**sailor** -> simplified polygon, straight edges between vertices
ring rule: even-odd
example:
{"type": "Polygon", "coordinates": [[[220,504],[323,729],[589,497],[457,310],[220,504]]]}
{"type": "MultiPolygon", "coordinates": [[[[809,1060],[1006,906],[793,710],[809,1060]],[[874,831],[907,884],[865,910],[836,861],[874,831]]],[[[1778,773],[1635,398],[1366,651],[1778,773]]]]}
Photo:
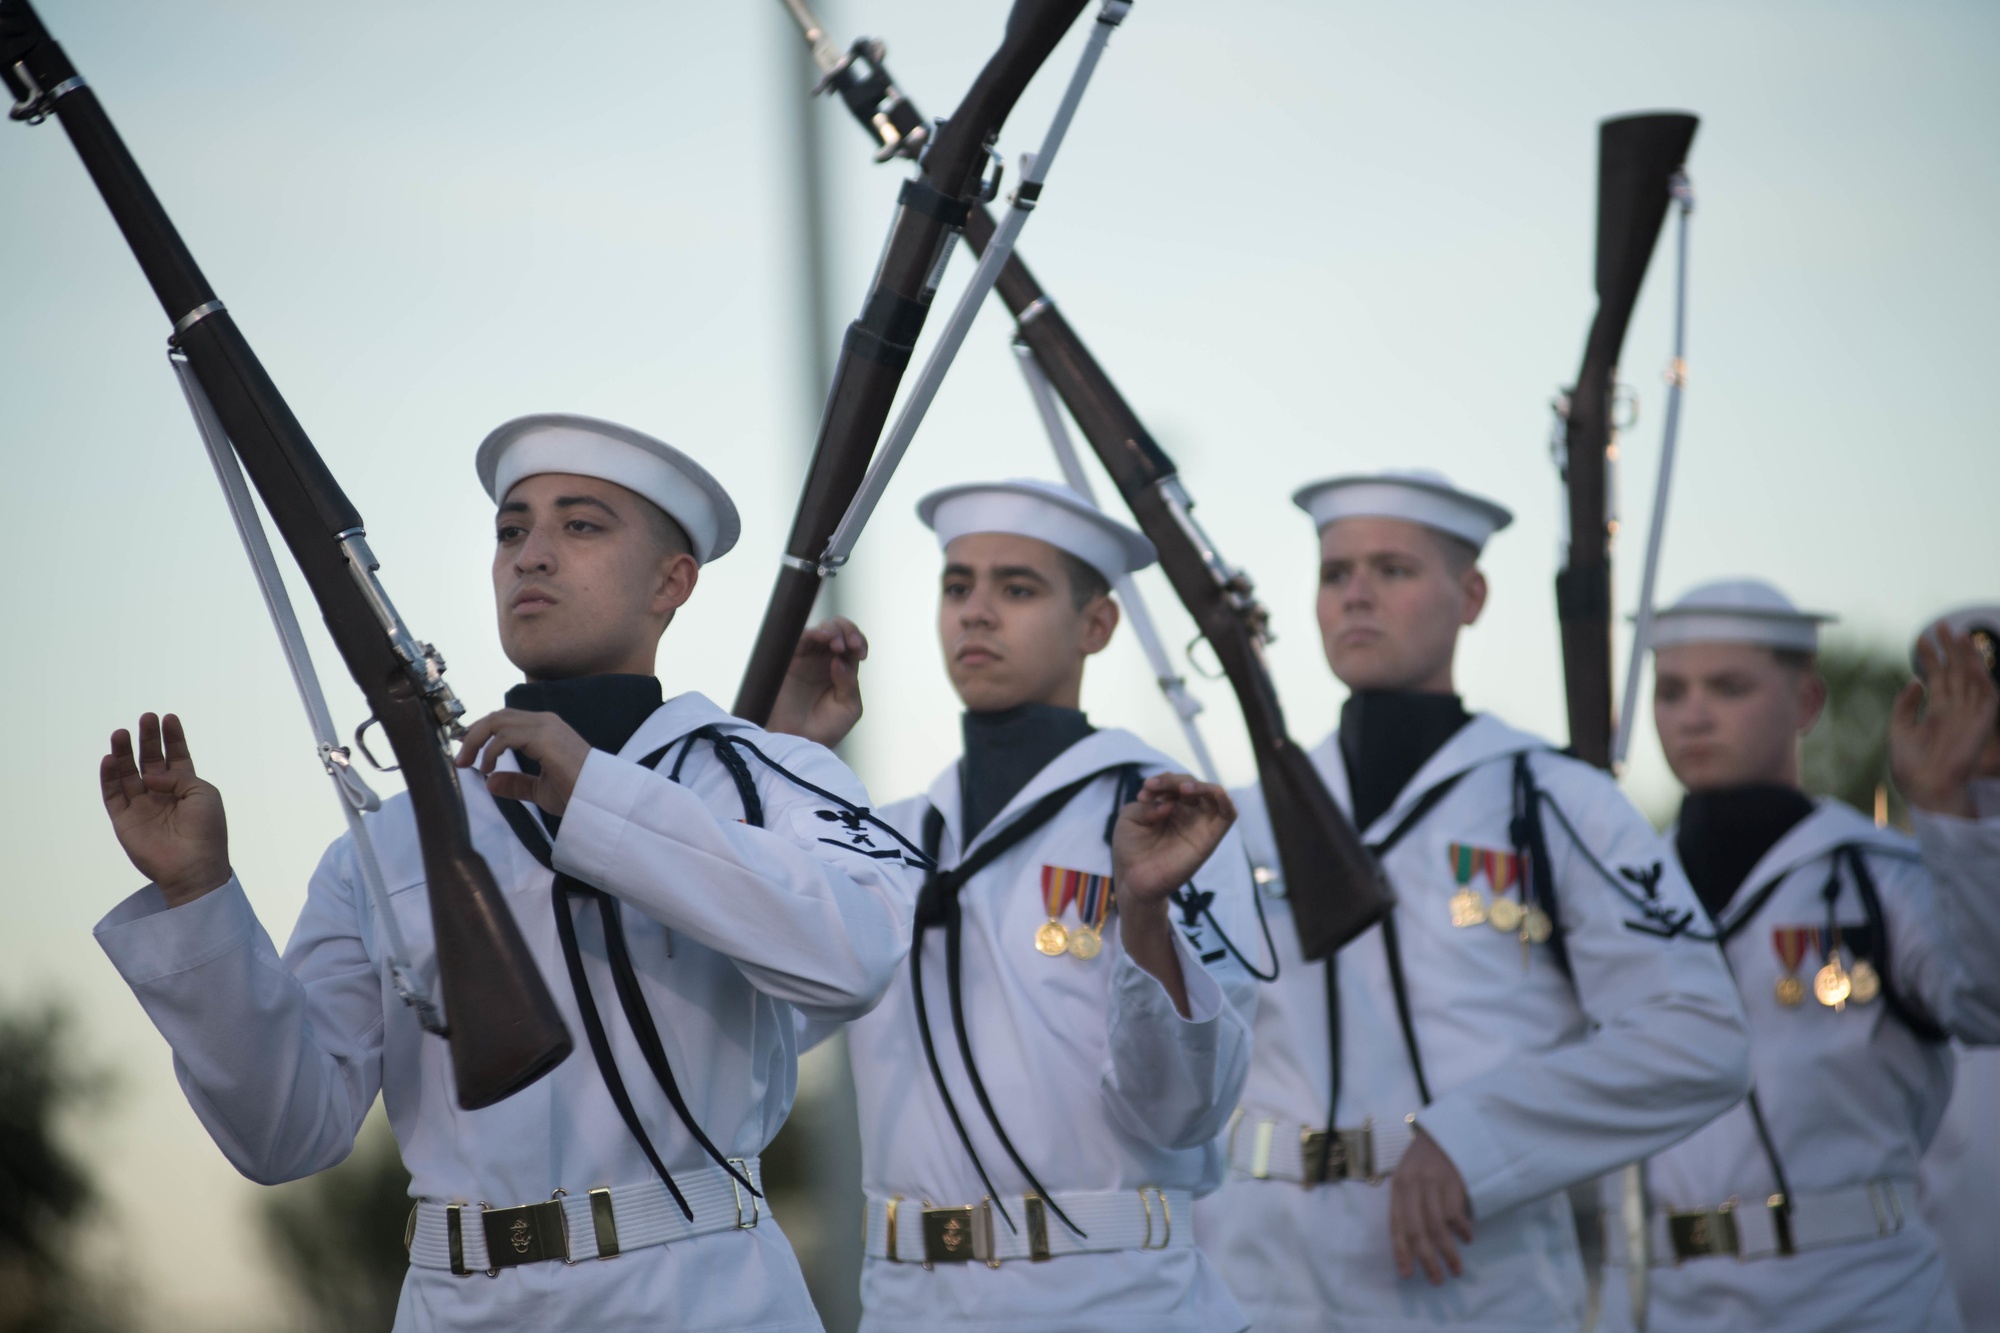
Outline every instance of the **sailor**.
{"type": "MultiPolygon", "coordinates": [[[[492,576],[501,646],[526,680],[468,730],[458,756],[472,840],[495,874],[570,1030],[589,1044],[521,1094],[473,1113],[456,1105],[448,1051],[396,997],[351,838],[338,839],[320,861],[287,949],[277,953],[231,867],[220,792],[197,774],[180,721],[146,714],[136,740],[119,730],[102,764],[103,796],[119,841],[149,884],[109,912],[95,934],[171,1047],[191,1106],[232,1164],[259,1183],[297,1179],[341,1162],[379,1090],[411,1178],[410,1263],[396,1329],[818,1329],[795,1255],[760,1203],[758,1155],[784,1122],[796,1090],[796,1015],[837,1022],[867,1011],[890,981],[908,949],[912,873],[862,818],[863,786],[825,749],[746,725],[691,691],[666,700],[655,670],[657,643],[709,563],[735,544],[738,516],[724,489],[687,455],[637,430],[574,415],[537,415],[505,423],[479,447],[477,473],[497,506],[492,576]]],[[[407,798],[397,795],[366,821],[412,966],[435,984],[422,854],[407,798]]]]}
{"type": "MultiPolygon", "coordinates": [[[[1995,1238],[2000,1236],[2000,1139],[1995,1132],[2000,1112],[2000,1049],[1954,1043],[1956,1070],[1951,1100],[1921,1163],[1918,1185],[1921,1212],[1944,1248],[1947,1271],[1967,1333],[2000,1333],[2000,1264],[1996,1264],[1995,1238]]],[[[1919,802],[1935,816],[1926,822],[1934,837],[1921,846],[1928,866],[1941,856],[1963,863],[1965,874],[1983,873],[2000,893],[2000,855],[1988,831],[2000,824],[2000,729],[1998,725],[1979,749],[1959,752],[1963,770],[1944,769],[1942,791],[1919,802]],[[1970,803],[1950,808],[1955,793],[1970,803]]],[[[2000,687],[2000,604],[1964,608],[1941,618],[1942,626],[1979,653],[1988,676],[2000,687]]],[[[1946,653],[1942,631],[1931,627],[1911,649],[1916,675],[1927,680],[1946,653]]],[[[1912,732],[1900,722],[1892,733],[1898,740],[1912,732]]]]}
{"type": "Polygon", "coordinates": [[[1393,914],[1323,963],[1305,963],[1290,924],[1266,810],[1255,788],[1238,794],[1246,841],[1263,874],[1283,970],[1261,998],[1251,1079],[1229,1133],[1230,1181],[1197,1212],[1201,1237],[1260,1330],[1578,1329],[1588,1296],[1566,1187],[1677,1140],[1742,1097],[1747,1066],[1740,1006],[1693,895],[1657,834],[1606,775],[1488,713],[1468,714],[1455,690],[1454,659],[1460,631],[1481,615],[1488,586],[1476,562],[1488,538],[1512,520],[1507,510],[1429,471],[1395,471],[1315,482],[1293,497],[1319,529],[1318,620],[1328,666],[1350,690],[1336,731],[1311,753],[1322,779],[1374,849],[1397,900],[1393,914]]]}
{"type": "MultiPolygon", "coordinates": [[[[937,625],[947,673],[963,704],[964,752],[922,794],[881,812],[936,863],[915,905],[919,936],[907,969],[878,1008],[848,1028],[862,1133],[867,1222],[863,1329],[1236,1330],[1246,1321],[1213,1269],[1193,1246],[1193,1197],[1215,1187],[1222,1167],[1217,1140],[1246,1074],[1255,986],[1234,949],[1254,930],[1249,870],[1226,792],[1177,772],[1177,764],[1126,731],[1094,728],[1079,706],[1085,662],[1108,644],[1120,617],[1109,584],[1155,559],[1150,542],[1064,487],[1034,480],[953,486],[924,497],[918,510],[945,552],[937,625]]],[[[787,684],[787,716],[833,715],[814,704],[845,692],[858,712],[851,671],[865,649],[851,624],[809,632],[787,684]]]]}
{"type": "Polygon", "coordinates": [[[1651,1330],[1869,1330],[1947,1333],[1960,1327],[1937,1238],[1916,1208],[1916,1169],[1951,1091],[1951,1034],[1976,1043],[2000,1040],[2000,900],[1989,869],[2000,850],[2000,826],[1970,820],[1969,767],[1995,728],[1996,691],[1966,638],[1941,629],[1927,689],[1913,685],[1897,701],[1890,744],[1894,777],[1911,802],[1915,840],[1883,827],[1837,800],[1808,798],[1800,788],[1798,738],[1816,722],[1827,693],[1816,667],[1818,626],[1830,617],[1802,611],[1769,583],[1737,579],[1698,586],[1654,619],[1655,720],[1667,761],[1687,791],[1672,837],[1674,863],[1684,868],[1719,933],[1751,1025],[1753,1089],[1746,1102],[1644,1164],[1645,1239],[1611,1228],[1605,1327],[1624,1327],[1635,1303],[1618,1295],[1646,1290],[1651,1330]],[[1650,1252],[1647,1280],[1632,1281],[1635,1240],[1650,1252]]]}

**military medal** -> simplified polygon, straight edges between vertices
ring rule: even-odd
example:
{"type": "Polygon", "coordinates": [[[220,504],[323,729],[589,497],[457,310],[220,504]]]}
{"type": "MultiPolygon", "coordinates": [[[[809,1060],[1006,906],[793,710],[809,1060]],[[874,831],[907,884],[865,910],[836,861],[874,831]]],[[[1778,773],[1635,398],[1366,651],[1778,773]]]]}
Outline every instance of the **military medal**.
{"type": "Polygon", "coordinates": [[[1856,1004],[1867,1004],[1878,998],[1881,992],[1881,980],[1877,968],[1866,957],[1857,957],[1849,972],[1850,992],[1849,999],[1856,1004]]]}
{"type": "Polygon", "coordinates": [[[1535,944],[1545,943],[1551,938],[1553,931],[1553,922],[1546,912],[1536,907],[1531,907],[1526,912],[1522,928],[1523,937],[1529,942],[1535,944]]]}
{"type": "Polygon", "coordinates": [[[1526,912],[1518,902],[1510,898],[1496,897],[1492,902],[1488,910],[1488,921],[1496,929],[1504,933],[1514,933],[1520,929],[1526,912]]]}
{"type": "Polygon", "coordinates": [[[1478,849],[1466,845],[1454,843],[1448,847],[1448,855],[1455,880],[1458,886],[1449,903],[1450,918],[1454,927],[1465,928],[1482,924],[1487,920],[1487,910],[1483,897],[1471,887],[1479,853],[1478,849]]]}
{"type": "Polygon", "coordinates": [[[1096,958],[1102,950],[1102,925],[1110,906],[1112,895],[1112,878],[1108,875],[1081,874],[1075,894],[1079,920],[1079,927],[1068,936],[1067,947],[1070,955],[1084,961],[1096,958]]]}
{"type": "Polygon", "coordinates": [[[1829,959],[1816,974],[1814,980],[1814,996],[1821,1004],[1838,1012],[1842,1010],[1852,991],[1852,979],[1836,954],[1829,959]]]}
{"type": "Polygon", "coordinates": [[[1837,923],[1831,926],[1823,943],[1822,957],[1826,960],[1814,979],[1814,997],[1823,1005],[1841,1013],[1852,991],[1852,979],[1841,958],[1841,935],[1837,923]]]}
{"type": "Polygon", "coordinates": [[[1797,1007],[1805,999],[1805,986],[1796,973],[1805,956],[1808,931],[1800,928],[1778,928],[1773,931],[1773,944],[1786,973],[1776,984],[1775,993],[1779,1004],[1788,1007],[1797,1007]]]}
{"type": "Polygon", "coordinates": [[[1076,872],[1045,864],[1042,868],[1042,892],[1049,919],[1036,930],[1035,946],[1042,955],[1053,957],[1063,955],[1070,941],[1069,933],[1059,920],[1074,894],[1076,872]]]}

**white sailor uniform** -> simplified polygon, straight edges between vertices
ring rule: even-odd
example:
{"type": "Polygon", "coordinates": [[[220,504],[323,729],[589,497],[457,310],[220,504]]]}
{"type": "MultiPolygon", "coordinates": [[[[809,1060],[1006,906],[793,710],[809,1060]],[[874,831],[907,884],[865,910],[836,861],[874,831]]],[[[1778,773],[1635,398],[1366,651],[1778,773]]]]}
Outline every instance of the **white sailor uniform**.
{"type": "MultiPolygon", "coordinates": [[[[1943,1118],[1921,1162],[1918,1186],[1921,1212],[1944,1248],[1947,1270],[1967,1333],[2000,1333],[2000,1215],[2000,1048],[1955,1045],[1956,1067],[1952,1094],[1943,1118]]],[[[1975,780],[1972,789],[1978,821],[1975,827],[1942,815],[1926,821],[1934,837],[1921,844],[1926,863],[1936,874],[1938,858],[1948,858],[1968,882],[1983,874],[1993,893],[2000,893],[2000,780],[1975,780]]]]}
{"type": "MultiPolygon", "coordinates": [[[[1121,799],[1120,767],[1144,777],[1179,767],[1128,732],[1102,729],[1073,744],[1039,772],[966,847],[962,835],[959,767],[947,768],[927,793],[880,812],[914,842],[922,840],[928,811],[940,815],[938,863],[948,869],[977,854],[1044,798],[1095,774],[1056,817],[971,877],[962,891],[964,1017],[967,1039],[999,1123],[1029,1169],[1088,1238],[1079,1239],[1047,1208],[1036,1227],[1023,1197],[1034,1188],[999,1142],[968,1077],[949,1013],[945,930],[927,930],[922,961],[927,1012],[943,1080],[997,1195],[992,1213],[959,1220],[981,1238],[990,1231],[999,1264],[924,1262],[953,1218],[934,1213],[928,1250],[925,1207],[979,1206],[987,1193],[929,1073],[907,966],[877,1009],[848,1028],[858,1098],[868,1207],[867,1257],[862,1276],[864,1329],[887,1333],[938,1330],[1236,1330],[1244,1318],[1213,1269],[1192,1244],[1192,1197],[1216,1187],[1223,1166],[1218,1139],[1246,1074],[1257,986],[1223,944],[1223,932],[1254,959],[1261,956],[1246,856],[1233,829],[1192,883],[1215,920],[1177,904],[1171,910],[1191,1013],[1183,1019],[1161,984],[1122,953],[1115,915],[1105,917],[1097,957],[1047,956],[1037,948],[1037,932],[1051,917],[1043,890],[1066,871],[1082,891],[1111,872],[1108,824],[1121,799]],[[1044,1226],[1049,1262],[1031,1258],[1044,1226]]],[[[1068,935],[1087,926],[1072,903],[1060,918],[1068,935]]]]}
{"type": "MultiPolygon", "coordinates": [[[[1302,1184],[1316,1166],[1305,1136],[1327,1128],[1332,1077],[1327,968],[1302,961],[1282,899],[1268,903],[1284,972],[1261,996],[1252,1073],[1230,1135],[1230,1181],[1198,1210],[1201,1240],[1261,1330],[1402,1330],[1460,1327],[1539,1333],[1580,1327],[1587,1293],[1566,1187],[1676,1141],[1741,1098],[1746,1085],[1746,1041],[1740,1004],[1717,949],[1691,928],[1701,909],[1660,838],[1607,777],[1487,714],[1477,714],[1434,753],[1364,836],[1379,847],[1448,779],[1458,779],[1384,854],[1413,1033],[1432,1100],[1425,1106],[1399,1017],[1383,930],[1370,930],[1336,956],[1342,1062],[1332,1183],[1302,1184]],[[1408,1143],[1413,1121],[1455,1164],[1469,1192],[1477,1239],[1462,1248],[1465,1273],[1438,1286],[1395,1274],[1386,1177],[1408,1143]],[[1519,755],[1536,785],[1560,931],[1549,943],[1523,942],[1522,873],[1514,835],[1519,755]],[[1553,939],[1560,939],[1574,981],[1558,967],[1553,939]]],[[[1237,796],[1246,841],[1259,864],[1277,870],[1266,810],[1254,787],[1237,796]]],[[[1343,809],[1352,805],[1336,733],[1313,751],[1314,764],[1343,809]]]]}
{"type": "MultiPolygon", "coordinates": [[[[1913,812],[1917,840],[1881,828],[1841,802],[1825,800],[1769,849],[1720,914],[1719,925],[1751,1025],[1755,1104],[1770,1138],[1767,1149],[1748,1101],[1645,1164],[1653,1212],[1649,1327],[1655,1331],[1771,1329],[1947,1333],[1960,1327],[1938,1241],[1915,1205],[1918,1162],[1944,1111],[1952,1080],[1952,1053],[1935,1026],[1978,1044],[2000,1040],[2000,899],[1987,868],[2000,845],[1996,827],[1913,812]],[[1880,996],[1834,1009],[1816,1001],[1815,980],[1830,954],[1829,892],[1850,978],[1865,956],[1882,984],[1880,996]],[[1688,1253],[1705,1240],[1726,1249],[1731,1227],[1670,1220],[1667,1213],[1714,1210],[1730,1201],[1741,1257],[1689,1257],[1675,1266],[1674,1231],[1688,1253]],[[1776,1255],[1780,1225],[1770,1204],[1781,1168],[1791,1208],[1787,1224],[1796,1254],[1776,1255]],[[1888,938],[1883,951],[1856,865],[1872,884],[1888,938]],[[1777,991],[1786,976],[1802,982],[1804,995],[1788,1005],[1777,991]],[[1906,1007],[1912,1022],[1893,1013],[1892,996],[1906,1007]]],[[[1623,1237],[1609,1244],[1604,1328],[1628,1326],[1623,1237]]]]}
{"type": "MultiPolygon", "coordinates": [[[[289,945],[280,957],[236,882],[172,911],[150,885],[107,914],[95,934],[175,1051],[176,1069],[193,1108],[234,1166],[258,1182],[293,1180],[341,1162],[379,1089],[420,1200],[396,1330],[818,1329],[819,1324],[786,1238],[691,1138],[664,1100],[617,1005],[597,914],[576,913],[580,950],[617,1059],[652,1140],[695,1211],[689,1226],[626,1128],[585,1045],[552,909],[552,874],[526,851],[475,774],[463,782],[473,841],[492,868],[579,1048],[563,1065],[515,1096],[479,1112],[457,1107],[446,1043],[427,1036],[395,995],[349,839],[336,840],[319,865],[289,945]],[[539,1261],[481,1276],[490,1259],[479,1210],[545,1202],[554,1195],[564,1217],[532,1219],[567,1232],[568,1263],[539,1261]],[[453,1272],[448,1204],[465,1205],[457,1220],[460,1277],[453,1272]]],[[[748,758],[765,826],[748,825],[738,783],[705,740],[691,749],[676,781],[635,761],[706,726],[747,741],[800,777],[858,807],[867,802],[859,781],[827,751],[806,741],[763,733],[690,692],[659,706],[616,755],[594,750],[583,767],[552,852],[556,869],[618,898],[640,986],[695,1122],[747,1174],[788,1115],[795,1089],[798,1015],[838,1022],[874,1005],[907,951],[912,891],[902,859],[841,820],[842,808],[748,758]]],[[[431,927],[415,824],[401,795],[367,820],[413,964],[435,986],[431,927]]],[[[564,1241],[538,1238],[560,1260],[564,1241]]]]}

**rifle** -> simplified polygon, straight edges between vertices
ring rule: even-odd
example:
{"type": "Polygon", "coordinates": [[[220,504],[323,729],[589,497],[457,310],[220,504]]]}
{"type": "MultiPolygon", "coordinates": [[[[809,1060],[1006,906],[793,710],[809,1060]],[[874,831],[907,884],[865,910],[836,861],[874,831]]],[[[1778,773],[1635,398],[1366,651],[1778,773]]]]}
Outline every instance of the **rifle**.
{"type": "Polygon", "coordinates": [[[760,724],[769,716],[822,582],[821,558],[862,483],[958,233],[974,200],[997,190],[997,175],[982,185],[981,176],[994,140],[1021,93],[1083,8],[1086,0],[1014,0],[1001,45],[981,71],[951,119],[927,136],[918,174],[906,181],[862,314],[845,331],[811,461],[779,573],[732,711],[760,724]]]}
{"type": "Polygon", "coordinates": [[[1609,769],[1613,742],[1610,547],[1613,530],[1607,464],[1615,433],[1612,418],[1617,365],[1632,312],[1667,213],[1674,179],[1680,172],[1699,120],[1686,113],[1651,113],[1607,120],[1601,123],[1595,285],[1599,301],[1574,387],[1557,400],[1559,467],[1568,492],[1569,528],[1564,564],[1556,579],[1571,751],[1586,762],[1609,769]]]}
{"type": "Polygon", "coordinates": [[[308,583],[341,656],[379,721],[403,770],[418,828],[431,908],[439,981],[445,1007],[458,1103],[468,1111],[496,1103],[541,1077],[569,1055],[572,1040],[485,860],[475,851],[447,742],[461,732],[463,707],[443,680],[444,661],[433,646],[418,641],[398,616],[379,581],[361,520],[196,263],[96,97],[26,0],[0,0],[0,76],[16,99],[9,118],[35,125],[53,115],[60,121],[173,325],[169,345],[183,355],[308,583]]]}
{"type": "MultiPolygon", "coordinates": [[[[1214,651],[1237,696],[1253,750],[1303,955],[1309,960],[1324,958],[1388,914],[1395,902],[1375,863],[1304,753],[1290,737],[1262,652],[1269,639],[1268,616],[1246,574],[1227,564],[1194,517],[1176,468],[1016,254],[1001,271],[996,290],[1016,320],[1018,340],[1027,345],[1123,496],[1138,525],[1157,548],[1162,568],[1214,651]]],[[[822,87],[838,94],[878,143],[877,161],[915,152],[897,126],[922,120],[883,70],[881,44],[862,38],[844,58],[835,52],[799,0],[784,0],[804,28],[822,70],[822,87]]],[[[976,253],[983,254],[998,225],[984,206],[973,206],[965,223],[965,237],[976,253]]]]}

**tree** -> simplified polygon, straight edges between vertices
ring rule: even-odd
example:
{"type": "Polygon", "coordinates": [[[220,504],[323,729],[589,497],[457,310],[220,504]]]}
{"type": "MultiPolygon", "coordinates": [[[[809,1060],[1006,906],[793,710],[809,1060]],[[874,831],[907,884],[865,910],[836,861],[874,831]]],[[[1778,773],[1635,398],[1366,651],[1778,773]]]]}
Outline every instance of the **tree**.
{"type": "Polygon", "coordinates": [[[1906,828],[1907,810],[1890,777],[1888,751],[1888,725],[1894,698],[1912,674],[1905,656],[1884,645],[1838,641],[1821,648],[1818,667],[1828,686],[1827,706],[1819,723],[1805,738],[1802,753],[1802,784],[1808,791],[1838,798],[1873,818],[1877,815],[1877,792],[1886,793],[1888,822],[1906,828]]]}
{"type": "Polygon", "coordinates": [[[274,1190],[263,1205],[275,1259],[304,1304],[300,1327],[312,1333],[381,1333],[391,1327],[408,1264],[403,1242],[410,1206],[410,1178],[384,1116],[368,1119],[349,1158],[338,1166],[274,1190]]]}
{"type": "Polygon", "coordinates": [[[115,1293],[86,1279],[71,1260],[76,1236],[99,1198],[85,1164],[61,1143],[57,1126],[66,1113],[101,1100],[109,1081],[77,1058],[69,1021],[52,1006],[24,1016],[0,1016],[0,1333],[83,1333],[115,1325],[115,1293]]]}

